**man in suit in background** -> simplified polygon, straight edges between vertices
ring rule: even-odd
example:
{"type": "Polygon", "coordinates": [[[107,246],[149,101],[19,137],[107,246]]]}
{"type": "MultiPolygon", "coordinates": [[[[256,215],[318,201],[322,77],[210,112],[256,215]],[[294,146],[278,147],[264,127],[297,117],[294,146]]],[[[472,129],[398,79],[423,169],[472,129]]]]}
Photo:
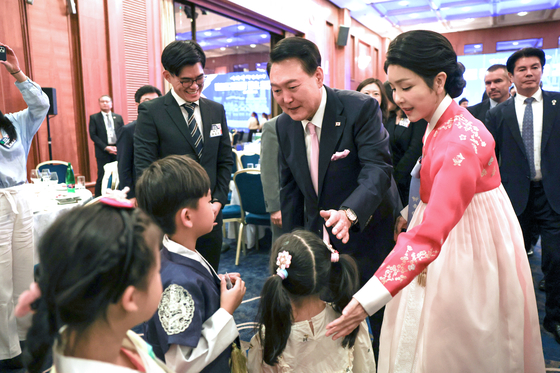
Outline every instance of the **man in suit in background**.
{"type": "Polygon", "coordinates": [[[500,64],[496,64],[489,67],[486,72],[484,81],[485,83],[485,90],[488,98],[476,105],[467,107],[467,110],[476,118],[482,122],[485,123],[487,112],[510,97],[508,91],[512,81],[508,75],[507,66],[500,64]]]}
{"type": "Polygon", "coordinates": [[[539,48],[525,48],[512,54],[507,60],[507,70],[517,90],[516,96],[487,112],[486,123],[496,142],[496,151],[500,165],[502,182],[509,196],[522,228],[526,250],[530,249],[532,233],[537,229],[541,233],[542,265],[546,287],[546,296],[544,328],[554,334],[556,341],[560,343],[560,170],[557,163],[560,158],[560,93],[541,90],[540,85],[546,54],[539,48]]]}
{"type": "MultiPolygon", "coordinates": [[[[399,200],[396,184],[392,183],[392,170],[388,135],[382,124],[380,107],[374,98],[354,91],[335,90],[323,85],[324,74],[321,66],[321,57],[316,45],[310,41],[299,37],[281,40],[271,52],[267,68],[274,97],[284,112],[278,117],[276,126],[279,146],[280,190],[281,211],[283,231],[289,232],[298,227],[303,227],[328,241],[341,253],[353,255],[358,265],[361,285],[365,284],[378,268],[394,246],[393,232],[394,212],[399,200]]],[[[370,318],[374,339],[374,351],[377,356],[382,315],[381,311],[370,318]]]]}
{"type": "MultiPolygon", "coordinates": [[[[134,199],[135,197],[136,172],[134,166],[134,133],[136,125],[136,120],[131,122],[117,131],[117,140],[116,144],[117,150],[118,169],[119,177],[119,189],[129,186],[130,190],[127,195],[129,199],[134,199]]],[[[161,90],[151,85],[146,85],[139,88],[135,94],[135,100],[137,107],[142,103],[162,96],[161,90]]]]}
{"type": "Polygon", "coordinates": [[[261,163],[261,177],[266,208],[266,212],[270,213],[272,237],[272,244],[282,233],[282,219],[280,199],[280,188],[278,162],[278,143],[276,131],[276,125],[277,117],[264,123],[262,129],[260,165],[261,163]]]}
{"type": "Polygon", "coordinates": [[[227,202],[233,162],[230,139],[223,105],[205,98],[201,97],[205,79],[204,70],[206,57],[200,45],[192,41],[175,41],[166,46],[161,58],[164,69],[163,76],[172,85],[172,89],[164,96],[140,105],[134,139],[134,156],[137,178],[154,161],[172,154],[187,154],[199,162],[208,174],[211,182],[212,206],[217,224],[212,232],[199,238],[196,244],[196,250],[218,271],[222,241],[222,218],[221,209],[227,202]]]}
{"type": "Polygon", "coordinates": [[[97,179],[95,187],[95,196],[101,196],[101,185],[104,173],[104,165],[117,160],[117,150],[116,145],[117,137],[116,133],[124,124],[122,117],[119,115],[111,112],[112,106],[112,99],[109,95],[104,95],[99,98],[100,112],[90,116],[89,129],[90,136],[95,145],[95,154],[97,162],[97,179]]]}

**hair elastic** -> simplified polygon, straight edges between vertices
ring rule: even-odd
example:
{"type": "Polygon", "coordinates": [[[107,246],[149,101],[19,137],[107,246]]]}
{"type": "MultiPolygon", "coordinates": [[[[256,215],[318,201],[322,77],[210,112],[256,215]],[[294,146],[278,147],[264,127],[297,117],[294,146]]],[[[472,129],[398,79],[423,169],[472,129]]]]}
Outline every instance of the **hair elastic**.
{"type": "Polygon", "coordinates": [[[328,244],[327,243],[327,247],[330,252],[331,250],[331,262],[334,263],[338,262],[340,258],[339,252],[338,251],[333,249],[332,245],[328,244]]]}
{"type": "Polygon", "coordinates": [[[289,268],[291,263],[291,259],[292,257],[289,253],[288,251],[284,250],[278,254],[276,264],[278,267],[276,271],[276,272],[282,279],[283,280],[287,278],[288,276],[287,268],[289,268]]]}

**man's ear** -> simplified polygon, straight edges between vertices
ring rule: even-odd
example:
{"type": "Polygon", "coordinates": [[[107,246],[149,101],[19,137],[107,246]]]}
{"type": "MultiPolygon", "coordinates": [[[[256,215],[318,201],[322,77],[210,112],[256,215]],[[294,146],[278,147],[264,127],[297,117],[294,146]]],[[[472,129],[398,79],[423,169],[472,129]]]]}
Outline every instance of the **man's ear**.
{"type": "Polygon", "coordinates": [[[120,300],[120,302],[124,310],[128,312],[136,312],[140,309],[140,305],[136,303],[136,295],[137,289],[133,286],[128,286],[125,290],[120,300]]]}
{"type": "Polygon", "coordinates": [[[170,72],[166,70],[164,70],[163,72],[163,76],[170,84],[171,82],[171,78],[172,76],[170,72]]]}
{"type": "Polygon", "coordinates": [[[176,226],[183,226],[188,228],[192,228],[193,224],[192,217],[190,213],[192,211],[187,207],[181,209],[176,213],[175,220],[176,226]]]}
{"type": "Polygon", "coordinates": [[[324,79],[324,72],[321,66],[318,66],[316,72],[315,70],[314,76],[317,80],[317,84],[320,89],[323,85],[324,79]]]}

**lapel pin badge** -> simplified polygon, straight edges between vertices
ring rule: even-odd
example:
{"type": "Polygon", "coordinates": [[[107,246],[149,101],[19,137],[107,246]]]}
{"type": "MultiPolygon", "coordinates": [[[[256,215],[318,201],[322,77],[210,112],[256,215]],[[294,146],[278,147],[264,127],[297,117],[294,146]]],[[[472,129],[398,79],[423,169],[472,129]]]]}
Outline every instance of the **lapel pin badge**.
{"type": "Polygon", "coordinates": [[[557,100],[552,100],[552,104],[553,106],[556,105],[557,100]]]}
{"type": "Polygon", "coordinates": [[[341,125],[341,122],[335,122],[335,126],[338,127],[341,125]]]}

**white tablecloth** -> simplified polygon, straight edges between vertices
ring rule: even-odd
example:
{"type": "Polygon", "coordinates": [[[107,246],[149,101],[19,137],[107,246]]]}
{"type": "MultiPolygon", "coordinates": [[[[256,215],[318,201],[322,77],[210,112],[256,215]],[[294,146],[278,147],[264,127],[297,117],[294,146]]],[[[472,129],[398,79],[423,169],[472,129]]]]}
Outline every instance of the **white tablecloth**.
{"type": "Polygon", "coordinates": [[[92,194],[89,190],[85,189],[78,190],[74,193],[68,193],[63,190],[57,190],[53,187],[45,188],[41,189],[35,185],[27,184],[25,188],[30,206],[34,214],[33,227],[35,251],[35,263],[38,263],[38,254],[37,250],[39,241],[50,225],[62,214],[66,211],[77,206],[83,205],[88,201],[92,199],[92,194]],[[71,197],[79,197],[82,199],[75,203],[59,205],[55,197],[66,194],[71,197]]]}

